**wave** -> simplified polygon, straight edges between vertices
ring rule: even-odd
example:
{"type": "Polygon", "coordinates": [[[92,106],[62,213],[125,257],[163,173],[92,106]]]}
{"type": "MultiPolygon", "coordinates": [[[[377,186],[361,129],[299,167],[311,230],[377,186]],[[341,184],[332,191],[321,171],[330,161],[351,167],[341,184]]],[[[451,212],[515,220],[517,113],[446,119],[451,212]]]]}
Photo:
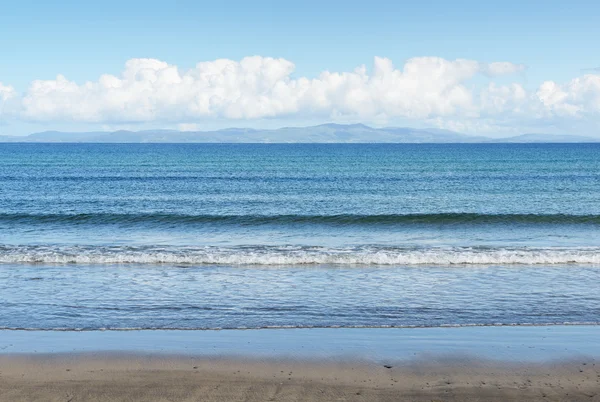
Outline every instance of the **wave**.
{"type": "Polygon", "coordinates": [[[303,215],[299,214],[277,215],[219,215],[201,214],[197,215],[160,213],[99,213],[65,214],[0,213],[0,223],[17,224],[66,224],[83,225],[114,224],[133,225],[140,224],[159,225],[219,224],[240,225],[288,225],[292,224],[315,225],[360,226],[365,225],[411,225],[490,224],[585,224],[600,225],[600,215],[592,214],[583,215],[571,214],[496,214],[462,213],[406,214],[383,214],[373,215],[351,214],[325,215],[303,215]]]}
{"type": "Polygon", "coordinates": [[[35,245],[17,246],[5,245],[0,247],[0,263],[57,264],[118,264],[177,265],[280,266],[315,265],[338,265],[349,266],[354,265],[437,266],[466,265],[535,265],[600,264],[600,247],[560,248],[556,247],[540,248],[523,247],[519,248],[497,247],[443,247],[413,248],[369,246],[346,248],[308,247],[294,246],[184,247],[169,247],[147,246],[140,247],[124,246],[75,246],[35,245]]]}

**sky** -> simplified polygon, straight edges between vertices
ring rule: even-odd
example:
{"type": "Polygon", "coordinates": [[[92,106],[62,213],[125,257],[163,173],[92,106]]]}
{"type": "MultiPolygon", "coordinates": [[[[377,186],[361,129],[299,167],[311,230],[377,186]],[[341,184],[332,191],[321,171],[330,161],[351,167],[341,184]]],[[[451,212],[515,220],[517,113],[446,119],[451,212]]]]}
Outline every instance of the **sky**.
{"type": "Polygon", "coordinates": [[[417,2],[313,1],[294,2],[261,0],[215,2],[193,1],[25,1],[0,3],[0,135],[22,135],[46,130],[85,131],[162,128],[196,130],[236,127],[270,128],[328,123],[362,123],[374,126],[434,127],[498,137],[532,132],[600,136],[600,54],[598,50],[600,1],[421,1],[417,2]]]}

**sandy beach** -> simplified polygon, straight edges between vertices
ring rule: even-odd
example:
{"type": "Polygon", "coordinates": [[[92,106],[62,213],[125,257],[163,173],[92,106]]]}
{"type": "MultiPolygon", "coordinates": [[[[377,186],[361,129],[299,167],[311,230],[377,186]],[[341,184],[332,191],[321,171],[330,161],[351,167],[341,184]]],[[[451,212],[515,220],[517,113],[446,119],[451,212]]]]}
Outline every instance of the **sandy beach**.
{"type": "Polygon", "coordinates": [[[490,361],[456,360],[441,362],[413,361],[397,366],[368,364],[364,362],[338,362],[212,359],[188,357],[156,357],[136,355],[79,355],[21,356],[0,356],[0,401],[280,401],[554,401],[600,401],[600,365],[595,360],[559,362],[543,364],[506,364],[490,361]]]}
{"type": "Polygon", "coordinates": [[[554,326],[550,327],[488,327],[400,329],[330,329],[219,331],[0,331],[0,401],[337,401],[600,401],[600,355],[597,326],[554,326]]]}

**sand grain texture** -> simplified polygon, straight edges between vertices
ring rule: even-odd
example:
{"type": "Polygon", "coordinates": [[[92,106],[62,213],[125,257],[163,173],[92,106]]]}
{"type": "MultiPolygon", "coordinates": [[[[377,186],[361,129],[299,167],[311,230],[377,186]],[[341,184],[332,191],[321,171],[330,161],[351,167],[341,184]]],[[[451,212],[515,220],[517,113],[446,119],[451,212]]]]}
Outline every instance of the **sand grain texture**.
{"type": "Polygon", "coordinates": [[[313,362],[232,360],[185,357],[173,358],[139,357],[75,356],[18,357],[1,356],[0,361],[0,401],[50,401],[65,402],[90,401],[393,401],[600,401],[600,369],[594,360],[538,365],[523,365],[468,361],[414,362],[388,368],[380,364],[360,362],[313,362]]]}

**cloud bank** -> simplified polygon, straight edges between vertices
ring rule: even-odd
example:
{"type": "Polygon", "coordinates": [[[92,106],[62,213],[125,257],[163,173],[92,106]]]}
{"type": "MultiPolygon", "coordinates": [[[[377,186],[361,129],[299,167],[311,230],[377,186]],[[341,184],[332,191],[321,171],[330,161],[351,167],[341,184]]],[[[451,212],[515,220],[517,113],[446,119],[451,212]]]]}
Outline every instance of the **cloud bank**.
{"type": "Polygon", "coordinates": [[[39,122],[71,122],[113,124],[126,123],[196,123],[211,119],[223,119],[235,121],[275,118],[376,121],[383,122],[399,119],[432,122],[441,127],[459,129],[463,131],[488,130],[498,127],[564,123],[578,121],[597,126],[600,121],[600,73],[589,73],[563,84],[548,80],[534,90],[526,90],[519,82],[505,83],[525,71],[525,65],[503,62],[485,63],[463,59],[451,60],[435,57],[420,57],[409,59],[399,69],[387,58],[376,57],[370,71],[364,65],[347,72],[325,71],[313,78],[294,76],[295,65],[286,59],[254,56],[237,61],[224,59],[198,63],[194,68],[183,71],[178,67],[156,59],[130,59],[119,76],[104,74],[98,80],[78,84],[61,75],[53,80],[35,80],[24,93],[17,93],[13,87],[0,82],[0,95],[5,115],[12,119],[39,122]],[[503,76],[501,83],[494,81],[503,76]],[[486,79],[477,80],[478,75],[486,79]]]}

